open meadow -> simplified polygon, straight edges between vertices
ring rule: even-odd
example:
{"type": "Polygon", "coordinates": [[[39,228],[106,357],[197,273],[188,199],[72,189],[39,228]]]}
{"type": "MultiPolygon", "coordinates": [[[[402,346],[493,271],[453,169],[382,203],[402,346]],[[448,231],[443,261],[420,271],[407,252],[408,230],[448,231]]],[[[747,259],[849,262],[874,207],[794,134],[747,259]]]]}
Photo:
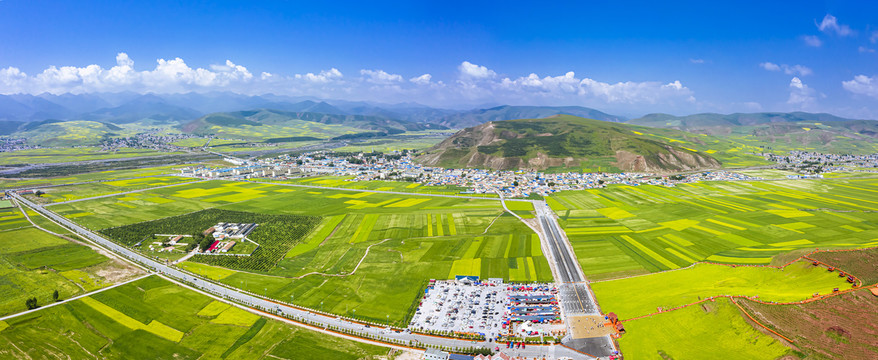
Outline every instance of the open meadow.
{"type": "Polygon", "coordinates": [[[121,196],[54,205],[53,210],[93,229],[104,229],[185,214],[209,208],[266,214],[321,216],[318,225],[304,238],[287,237],[283,239],[295,245],[271,269],[236,271],[187,261],[180,266],[231,285],[301,305],[356,317],[404,325],[428,279],[450,279],[457,275],[476,275],[485,278],[497,277],[512,281],[550,281],[552,276],[535,233],[512,216],[504,213],[498,201],[380,193],[301,188],[250,182],[211,181],[170,187],[121,196]]]}
{"type": "Polygon", "coordinates": [[[595,280],[675,269],[700,261],[736,264],[770,264],[773,256],[795,250],[821,248],[863,248],[878,245],[878,200],[873,200],[878,194],[878,180],[874,179],[794,180],[739,182],[709,182],[682,184],[672,188],[656,186],[611,186],[606,189],[558,193],[546,199],[550,206],[556,211],[587,276],[595,280]]]}
{"type": "Polygon", "coordinates": [[[0,358],[53,358],[61,356],[78,359],[93,358],[120,359],[144,358],[159,359],[236,359],[240,358],[257,359],[352,359],[389,354],[387,348],[345,340],[265,318],[176,285],[156,276],[147,278],[58,306],[0,322],[0,358]]]}

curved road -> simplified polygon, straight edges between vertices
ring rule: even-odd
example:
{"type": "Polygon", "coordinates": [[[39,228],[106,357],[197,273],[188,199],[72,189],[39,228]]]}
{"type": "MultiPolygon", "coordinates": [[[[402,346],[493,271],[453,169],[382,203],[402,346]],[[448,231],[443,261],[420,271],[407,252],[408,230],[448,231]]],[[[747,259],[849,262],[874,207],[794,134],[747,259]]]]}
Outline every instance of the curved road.
{"type": "Polygon", "coordinates": [[[567,357],[577,359],[586,359],[590,357],[564,346],[528,346],[523,350],[506,349],[504,345],[483,341],[472,341],[400,332],[399,333],[387,328],[362,324],[334,316],[315,313],[304,309],[275,302],[253,294],[205,280],[193,275],[149,258],[105,238],[77,224],[70,220],[24,198],[13,192],[9,192],[12,197],[41,214],[66,227],[80,235],[114,252],[165,276],[181,281],[201,290],[244,305],[268,309],[286,317],[325,327],[330,326],[366,334],[366,338],[388,338],[412,344],[417,347],[432,346],[457,347],[461,348],[472,347],[494,348],[499,346],[503,352],[509,355],[540,358],[544,357],[549,358],[567,357]]]}

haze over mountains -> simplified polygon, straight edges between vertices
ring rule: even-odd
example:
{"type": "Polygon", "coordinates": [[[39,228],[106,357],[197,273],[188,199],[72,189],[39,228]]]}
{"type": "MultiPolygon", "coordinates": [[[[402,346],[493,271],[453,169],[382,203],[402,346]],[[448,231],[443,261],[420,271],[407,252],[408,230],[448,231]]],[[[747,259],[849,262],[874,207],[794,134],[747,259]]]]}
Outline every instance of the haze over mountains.
{"type": "Polygon", "coordinates": [[[531,118],[542,118],[553,115],[564,114],[612,122],[628,122],[641,125],[687,129],[703,127],[756,125],[768,123],[810,121],[834,122],[851,120],[828,114],[815,114],[800,112],[787,113],[719,114],[697,114],[679,117],[666,114],[649,114],[633,120],[580,106],[514,106],[506,105],[480,109],[464,110],[438,109],[414,103],[384,104],[338,100],[321,100],[316,98],[269,95],[251,96],[225,92],[170,94],[141,94],[130,92],[118,93],[65,94],[57,95],[46,93],[38,95],[19,94],[13,95],[0,95],[0,121],[26,122],[48,120],[84,120],[122,124],[140,121],[149,121],[155,123],[185,123],[211,113],[261,109],[340,115],[361,115],[409,122],[438,124],[450,128],[464,128],[492,121],[531,118]]]}

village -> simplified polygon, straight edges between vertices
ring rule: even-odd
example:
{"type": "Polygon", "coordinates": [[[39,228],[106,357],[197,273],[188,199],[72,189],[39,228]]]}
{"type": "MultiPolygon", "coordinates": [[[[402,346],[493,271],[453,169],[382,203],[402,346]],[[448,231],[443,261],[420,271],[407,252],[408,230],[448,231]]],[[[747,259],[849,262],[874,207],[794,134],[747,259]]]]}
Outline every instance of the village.
{"type": "Polygon", "coordinates": [[[319,151],[305,153],[298,156],[283,155],[279,157],[252,161],[226,157],[231,167],[201,167],[191,166],[180,169],[182,176],[210,179],[277,179],[284,180],[315,176],[350,176],[352,181],[389,180],[412,182],[427,186],[449,186],[461,188],[461,194],[499,194],[511,198],[526,198],[532,195],[544,196],[559,191],[601,188],[611,184],[640,185],[645,184],[666,186],[703,181],[738,181],[761,180],[761,178],[728,171],[705,171],[682,175],[662,175],[650,173],[611,173],[607,172],[589,173],[570,172],[558,173],[548,173],[537,171],[503,171],[470,168],[464,169],[450,169],[423,166],[413,162],[411,156],[406,152],[390,154],[372,153],[338,153],[319,151]]]}

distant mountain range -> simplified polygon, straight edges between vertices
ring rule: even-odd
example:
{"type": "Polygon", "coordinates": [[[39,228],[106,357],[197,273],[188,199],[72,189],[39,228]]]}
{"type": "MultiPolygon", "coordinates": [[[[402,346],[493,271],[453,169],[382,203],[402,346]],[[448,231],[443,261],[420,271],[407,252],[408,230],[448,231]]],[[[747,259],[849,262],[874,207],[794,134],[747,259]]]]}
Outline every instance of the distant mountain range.
{"type": "Polygon", "coordinates": [[[325,100],[309,97],[294,97],[269,94],[253,96],[222,92],[173,94],[143,94],[124,92],[120,93],[13,95],[0,95],[0,134],[29,138],[31,143],[52,144],[69,144],[84,136],[94,142],[92,135],[110,135],[128,134],[147,128],[173,127],[189,133],[222,135],[227,137],[254,140],[280,138],[311,138],[315,139],[368,137],[412,131],[468,128],[490,122],[520,119],[538,119],[558,115],[568,115],[614,123],[624,123],[725,137],[765,147],[800,144],[803,149],[850,153],[872,153],[878,133],[878,121],[847,119],[829,114],[800,112],[776,113],[771,112],[722,114],[708,113],[680,116],[665,114],[649,114],[633,120],[580,106],[518,106],[506,105],[466,111],[434,108],[416,103],[385,104],[357,101],[325,100]]]}
{"type": "Polygon", "coordinates": [[[589,108],[577,106],[515,106],[505,105],[486,109],[479,109],[448,115],[434,121],[451,128],[458,128],[469,127],[485,123],[491,121],[497,121],[519,119],[533,119],[544,118],[555,115],[563,114],[592,119],[613,122],[624,122],[626,118],[619,116],[607,114],[597,110],[589,108]]]}
{"type": "Polygon", "coordinates": [[[155,123],[184,123],[212,113],[260,109],[340,115],[358,115],[384,118],[410,122],[439,124],[451,128],[462,128],[476,125],[489,121],[509,120],[523,118],[539,118],[560,114],[566,114],[614,122],[625,121],[624,117],[607,114],[593,109],[575,106],[502,106],[464,111],[434,108],[415,103],[383,104],[337,100],[322,100],[314,98],[270,95],[250,96],[224,92],[172,94],[139,94],[126,92],[122,93],[11,95],[0,95],[0,121],[11,121],[24,122],[50,120],[85,120],[123,124],[146,120],[155,123]]]}
{"type": "Polygon", "coordinates": [[[807,122],[836,122],[852,120],[825,113],[790,112],[790,113],[764,112],[760,113],[737,113],[729,114],[705,113],[682,116],[677,116],[659,113],[649,114],[637,119],[632,119],[628,123],[653,127],[666,127],[684,129],[693,129],[717,127],[752,126],[774,123],[807,122]]]}

